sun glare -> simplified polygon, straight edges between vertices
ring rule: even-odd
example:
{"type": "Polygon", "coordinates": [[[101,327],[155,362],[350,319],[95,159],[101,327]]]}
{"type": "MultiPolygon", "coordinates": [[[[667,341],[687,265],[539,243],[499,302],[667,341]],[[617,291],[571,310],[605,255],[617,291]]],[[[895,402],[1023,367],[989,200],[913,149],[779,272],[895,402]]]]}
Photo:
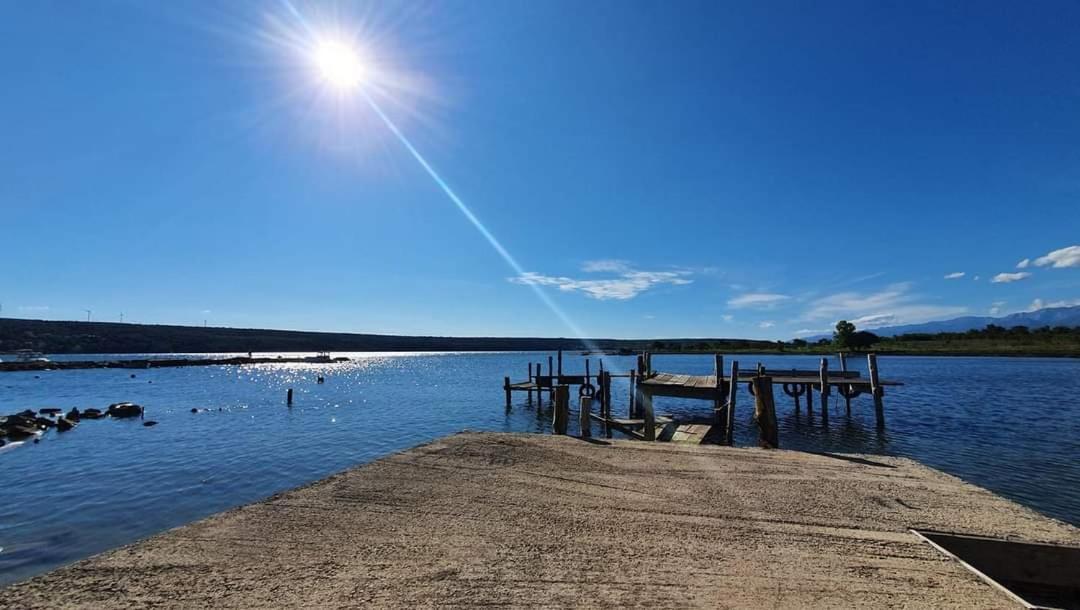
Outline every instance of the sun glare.
{"type": "Polygon", "coordinates": [[[349,45],[338,41],[324,41],[319,44],[314,53],[315,62],[322,78],[331,86],[341,91],[346,91],[354,89],[361,85],[365,77],[365,67],[356,49],[349,45]]]}

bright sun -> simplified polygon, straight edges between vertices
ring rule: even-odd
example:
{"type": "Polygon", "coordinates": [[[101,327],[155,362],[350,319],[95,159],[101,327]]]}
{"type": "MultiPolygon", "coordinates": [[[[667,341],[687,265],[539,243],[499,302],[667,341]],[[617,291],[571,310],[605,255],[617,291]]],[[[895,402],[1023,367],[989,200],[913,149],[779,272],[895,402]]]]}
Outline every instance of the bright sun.
{"type": "Polygon", "coordinates": [[[343,91],[354,89],[362,83],[365,77],[365,67],[358,52],[352,47],[339,41],[324,41],[317,46],[314,55],[315,62],[323,79],[336,89],[343,91]]]}

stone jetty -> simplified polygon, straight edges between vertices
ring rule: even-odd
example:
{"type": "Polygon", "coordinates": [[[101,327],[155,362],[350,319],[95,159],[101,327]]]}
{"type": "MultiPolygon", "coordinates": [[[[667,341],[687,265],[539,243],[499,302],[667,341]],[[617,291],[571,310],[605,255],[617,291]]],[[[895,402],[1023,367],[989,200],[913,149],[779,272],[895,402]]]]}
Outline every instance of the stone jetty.
{"type": "Polygon", "coordinates": [[[788,451],[579,439],[563,436],[464,433],[445,438],[91,558],[0,590],[1,608],[255,607],[606,606],[687,607],[1013,607],[1016,601],[911,530],[931,530],[1079,545],[1080,531],[910,460],[890,457],[799,453],[788,451]]]}

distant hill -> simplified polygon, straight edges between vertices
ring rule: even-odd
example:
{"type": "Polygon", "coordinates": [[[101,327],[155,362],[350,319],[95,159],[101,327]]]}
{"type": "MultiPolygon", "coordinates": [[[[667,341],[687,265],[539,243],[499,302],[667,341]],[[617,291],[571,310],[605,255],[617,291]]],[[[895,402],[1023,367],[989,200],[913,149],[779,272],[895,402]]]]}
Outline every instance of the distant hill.
{"type": "Polygon", "coordinates": [[[700,338],[648,340],[552,338],[412,336],[207,327],[64,321],[52,321],[0,318],[0,353],[29,349],[45,353],[155,353],[250,352],[455,351],[583,350],[588,349],[650,351],[716,350],[729,352],[765,350],[775,347],[775,342],[755,340],[700,338]]]}
{"type": "Polygon", "coordinates": [[[1016,313],[1001,317],[979,316],[966,316],[947,320],[905,325],[864,329],[880,336],[894,336],[911,333],[965,332],[974,329],[982,329],[991,324],[1007,328],[1026,326],[1033,329],[1048,326],[1080,327],[1080,306],[1039,309],[1035,311],[1016,313]]]}

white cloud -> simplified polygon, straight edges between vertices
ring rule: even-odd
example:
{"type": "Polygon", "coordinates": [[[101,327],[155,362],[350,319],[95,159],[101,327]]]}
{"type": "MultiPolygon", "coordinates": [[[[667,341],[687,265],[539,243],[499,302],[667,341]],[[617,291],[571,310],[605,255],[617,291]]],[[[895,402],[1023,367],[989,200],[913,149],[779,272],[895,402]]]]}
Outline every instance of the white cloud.
{"type": "Polygon", "coordinates": [[[722,320],[726,322],[731,322],[734,320],[734,316],[730,314],[725,314],[721,316],[722,320]]]}
{"type": "Polygon", "coordinates": [[[973,281],[979,281],[981,277],[982,276],[976,275],[973,277],[973,281]]]}
{"type": "Polygon", "coordinates": [[[871,293],[844,292],[821,298],[811,303],[801,319],[809,321],[826,320],[833,322],[839,319],[846,319],[864,328],[874,328],[887,325],[915,323],[961,314],[967,311],[967,307],[922,303],[920,295],[911,293],[911,283],[899,283],[890,285],[880,291],[871,293]]]}
{"type": "Polygon", "coordinates": [[[746,293],[730,299],[727,303],[729,307],[736,308],[746,308],[769,309],[774,307],[792,298],[788,295],[771,293],[746,293]]]}
{"type": "Polygon", "coordinates": [[[606,272],[621,273],[629,270],[629,265],[626,261],[615,259],[604,259],[600,260],[586,261],[582,267],[582,271],[587,272],[606,272]]]}
{"type": "Polygon", "coordinates": [[[1053,251],[1042,257],[1036,259],[1034,264],[1041,267],[1049,265],[1055,268],[1059,268],[1080,267],[1080,245],[1075,245],[1053,251]]]}
{"type": "Polygon", "coordinates": [[[1014,273],[1000,273],[994,276],[991,281],[993,283],[1009,283],[1022,280],[1032,275],[1028,272],[1016,272],[1014,273]]]}
{"type": "Polygon", "coordinates": [[[998,315],[1001,313],[1002,309],[1006,303],[1005,301],[994,301],[989,309],[989,315],[998,315]]]}
{"type": "Polygon", "coordinates": [[[833,331],[830,329],[800,329],[793,334],[797,337],[809,335],[815,335],[831,333],[833,331]]]}
{"type": "Polygon", "coordinates": [[[1016,268],[1021,269],[1025,269],[1029,266],[1031,262],[1029,258],[1025,258],[1017,263],[1016,268]]]}
{"type": "Polygon", "coordinates": [[[16,307],[18,311],[24,313],[41,313],[49,311],[50,307],[46,305],[24,305],[16,307]]]}
{"type": "Polygon", "coordinates": [[[662,284],[683,285],[691,283],[688,271],[641,271],[632,269],[624,261],[589,261],[583,267],[586,272],[611,272],[619,274],[616,278],[598,279],[578,279],[562,276],[549,276],[533,272],[526,272],[516,277],[508,278],[511,282],[524,285],[551,286],[565,292],[579,291],[596,300],[629,300],[654,287],[662,284]]]}
{"type": "Polygon", "coordinates": [[[766,329],[771,328],[775,326],[775,323],[771,321],[761,321],[758,326],[762,329],[766,329]]]}
{"type": "Polygon", "coordinates": [[[1036,298],[1026,311],[1036,311],[1049,308],[1070,307],[1080,305],[1080,299],[1070,299],[1048,302],[1044,302],[1042,299],[1036,298]]]}
{"type": "Polygon", "coordinates": [[[944,275],[944,279],[957,279],[962,278],[967,274],[964,272],[955,272],[944,275]]]}

